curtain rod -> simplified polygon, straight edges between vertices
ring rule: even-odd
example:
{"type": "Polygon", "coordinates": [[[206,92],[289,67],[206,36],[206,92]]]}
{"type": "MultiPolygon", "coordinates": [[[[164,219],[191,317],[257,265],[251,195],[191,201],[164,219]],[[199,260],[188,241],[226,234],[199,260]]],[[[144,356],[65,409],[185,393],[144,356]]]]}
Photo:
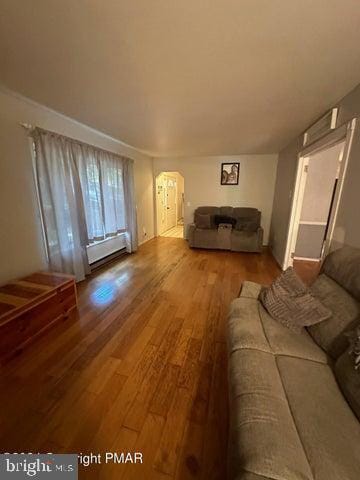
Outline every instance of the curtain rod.
{"type": "Polygon", "coordinates": [[[78,144],[79,145],[89,147],[123,159],[130,160],[128,161],[134,162],[134,160],[124,155],[108,150],[96,146],[67,136],[59,133],[44,129],[40,127],[36,127],[30,124],[23,122],[19,122],[19,125],[23,127],[25,129],[30,132],[34,130],[36,128],[41,131],[45,132],[49,134],[54,135],[65,138],[67,140],[78,144]]]}

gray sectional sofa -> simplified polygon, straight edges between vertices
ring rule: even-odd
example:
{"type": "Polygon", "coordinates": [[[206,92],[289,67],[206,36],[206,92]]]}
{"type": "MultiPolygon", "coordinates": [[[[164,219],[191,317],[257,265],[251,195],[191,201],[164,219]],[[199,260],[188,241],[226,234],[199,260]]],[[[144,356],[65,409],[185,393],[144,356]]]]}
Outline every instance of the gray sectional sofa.
{"type": "Polygon", "coordinates": [[[190,246],[194,248],[219,249],[243,252],[261,252],[263,240],[263,230],[260,224],[261,218],[261,212],[254,208],[239,207],[235,208],[227,206],[220,207],[208,206],[203,206],[196,209],[194,213],[194,223],[189,225],[187,238],[190,246]],[[234,221],[234,226],[227,225],[227,228],[223,225],[219,227],[215,224],[215,217],[219,215],[222,216],[231,217],[234,221]]]}
{"type": "Polygon", "coordinates": [[[293,332],[271,318],[258,300],[260,285],[249,282],[244,283],[240,297],[232,302],[229,318],[228,342],[229,346],[230,413],[229,452],[229,479],[246,480],[360,480],[360,372],[355,371],[353,361],[347,351],[348,342],[343,333],[360,323],[360,250],[345,248],[330,254],[325,261],[320,275],[313,285],[312,290],[333,313],[331,318],[298,334],[293,332]]]}

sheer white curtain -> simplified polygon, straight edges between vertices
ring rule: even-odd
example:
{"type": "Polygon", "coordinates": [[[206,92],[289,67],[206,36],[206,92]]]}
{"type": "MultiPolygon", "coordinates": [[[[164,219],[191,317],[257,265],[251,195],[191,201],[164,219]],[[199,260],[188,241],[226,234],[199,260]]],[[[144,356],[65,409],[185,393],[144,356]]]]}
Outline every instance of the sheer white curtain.
{"type": "Polygon", "coordinates": [[[95,152],[86,146],[74,145],[73,147],[77,161],[78,168],[85,210],[86,221],[89,243],[104,239],[103,216],[103,212],[101,198],[101,194],[99,178],[99,163],[95,152]]]}
{"type": "Polygon", "coordinates": [[[83,194],[89,242],[99,241],[126,231],[123,165],[126,160],[101,150],[96,149],[86,145],[75,145],[74,149],[79,167],[79,175],[83,194]]]}
{"type": "Polygon", "coordinates": [[[124,181],[125,212],[126,220],[126,246],[127,252],[131,253],[136,251],[138,246],[137,217],[136,210],[133,166],[133,161],[129,159],[124,159],[123,171],[124,181]]]}
{"type": "Polygon", "coordinates": [[[42,129],[37,128],[31,133],[35,144],[36,158],[35,162],[39,195],[50,267],[54,270],[75,274],[77,280],[82,280],[90,270],[87,259],[86,246],[96,241],[103,240],[121,233],[126,234],[126,248],[129,253],[137,250],[137,228],[133,173],[133,161],[42,129]]]}
{"type": "Polygon", "coordinates": [[[84,279],[86,274],[90,273],[90,268],[88,263],[86,247],[88,240],[83,200],[77,165],[69,142],[59,136],[35,129],[32,134],[35,145],[35,161],[38,190],[50,270],[73,274],[78,281],[84,279]]]}

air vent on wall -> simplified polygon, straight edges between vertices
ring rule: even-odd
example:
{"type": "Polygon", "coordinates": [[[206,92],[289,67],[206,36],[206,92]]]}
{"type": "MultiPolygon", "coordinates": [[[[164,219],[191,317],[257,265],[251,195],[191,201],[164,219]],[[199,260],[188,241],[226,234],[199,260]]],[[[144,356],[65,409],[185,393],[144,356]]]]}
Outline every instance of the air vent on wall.
{"type": "Polygon", "coordinates": [[[310,126],[304,134],[303,143],[304,146],[312,143],[316,140],[320,138],[328,133],[332,130],[336,128],[337,116],[338,112],[338,108],[334,108],[328,112],[316,122],[311,126],[310,126]]]}

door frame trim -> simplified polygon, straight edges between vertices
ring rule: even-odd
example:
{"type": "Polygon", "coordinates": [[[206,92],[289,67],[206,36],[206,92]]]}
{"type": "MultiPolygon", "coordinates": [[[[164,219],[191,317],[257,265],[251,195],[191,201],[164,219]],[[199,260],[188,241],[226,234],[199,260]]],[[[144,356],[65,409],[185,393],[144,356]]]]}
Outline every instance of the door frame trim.
{"type": "Polygon", "coordinates": [[[186,215],[185,210],[185,194],[186,185],[185,176],[182,170],[161,170],[153,172],[153,198],[154,220],[154,237],[161,236],[166,231],[160,232],[159,223],[158,200],[158,180],[161,175],[167,175],[174,178],[176,181],[176,225],[178,221],[177,203],[178,201],[177,194],[179,186],[178,183],[178,174],[182,177],[184,184],[184,188],[183,192],[184,196],[184,216],[183,237],[186,238],[185,234],[186,232],[186,226],[185,219],[186,215]]]}
{"type": "Polygon", "coordinates": [[[298,234],[299,227],[299,223],[305,190],[307,172],[307,168],[309,164],[310,156],[303,156],[299,154],[298,157],[298,164],[293,198],[291,212],[287,243],[284,263],[283,268],[284,270],[293,265],[293,261],[292,252],[294,252],[298,234]]]}
{"type": "Polygon", "coordinates": [[[293,265],[293,252],[295,252],[295,247],[298,234],[300,216],[304,194],[306,176],[305,167],[309,162],[309,157],[320,151],[330,148],[336,144],[345,141],[338,182],[333,203],[334,207],[330,216],[328,233],[323,251],[323,256],[326,256],[330,249],[331,242],[334,232],[339,209],[340,202],[347,170],[356,124],[356,117],[346,124],[333,131],[318,141],[299,152],[298,157],[298,162],[294,193],[292,203],[285,254],[283,265],[284,270],[293,265]]]}

